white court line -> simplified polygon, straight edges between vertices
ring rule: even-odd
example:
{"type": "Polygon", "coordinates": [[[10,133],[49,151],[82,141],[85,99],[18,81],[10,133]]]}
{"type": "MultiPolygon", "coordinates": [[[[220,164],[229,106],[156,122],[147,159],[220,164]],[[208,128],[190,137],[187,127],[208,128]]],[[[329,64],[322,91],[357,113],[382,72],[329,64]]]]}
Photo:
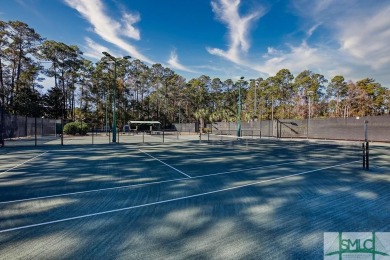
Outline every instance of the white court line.
{"type": "MultiPolygon", "coordinates": [[[[58,197],[76,195],[104,191],[113,190],[127,188],[131,188],[150,185],[166,183],[185,180],[187,180],[190,178],[179,178],[173,179],[168,180],[151,182],[136,184],[120,186],[108,188],[95,189],[91,190],[59,194],[53,195],[36,197],[32,198],[23,199],[8,201],[0,202],[0,204],[6,204],[19,202],[23,202],[42,199],[54,198],[58,197]]],[[[252,170],[256,170],[266,168],[270,168],[283,165],[294,163],[301,160],[296,160],[289,162],[283,163],[257,167],[253,168],[236,170],[229,171],[217,173],[203,175],[191,177],[191,179],[195,179],[207,177],[220,175],[232,173],[245,171],[252,170]]]]}
{"type": "Polygon", "coordinates": [[[30,159],[15,166],[7,170],[0,173],[0,175],[1,175],[14,169],[22,165],[35,159],[38,157],[39,157],[47,153],[48,151],[45,152],[40,154],[30,159]]]}
{"type": "Polygon", "coordinates": [[[271,182],[292,177],[302,175],[309,173],[316,172],[324,170],[354,163],[361,161],[359,160],[350,162],[331,166],[330,166],[314,170],[307,171],[295,174],[274,178],[241,185],[223,189],[202,193],[170,199],[154,202],[133,206],[122,208],[106,211],[73,217],[67,218],[35,224],[27,225],[8,229],[0,230],[0,233],[11,232],[9,231],[14,231],[36,227],[41,226],[64,222],[73,220],[86,218],[96,216],[123,211],[145,207],[154,205],[158,205],[176,201],[184,200],[186,199],[204,196],[217,193],[233,190],[245,187],[252,186],[257,184],[271,182]]]}
{"type": "Polygon", "coordinates": [[[165,165],[174,170],[184,175],[189,178],[193,178],[192,177],[185,173],[164,162],[149,154],[145,152],[140,149],[138,150],[145,154],[154,159],[165,165]]]}

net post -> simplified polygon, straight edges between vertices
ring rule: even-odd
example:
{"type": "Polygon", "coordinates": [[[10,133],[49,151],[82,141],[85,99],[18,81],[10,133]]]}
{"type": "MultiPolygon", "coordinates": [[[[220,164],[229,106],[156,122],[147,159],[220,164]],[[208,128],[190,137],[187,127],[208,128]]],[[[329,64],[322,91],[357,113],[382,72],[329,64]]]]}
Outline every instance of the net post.
{"type": "Polygon", "coordinates": [[[199,132],[199,143],[201,143],[202,138],[202,134],[200,130],[199,132]]]}
{"type": "Polygon", "coordinates": [[[91,137],[92,135],[92,146],[94,143],[94,127],[92,127],[91,132],[92,132],[91,137]]]}
{"type": "Polygon", "coordinates": [[[143,132],[143,138],[142,139],[144,144],[145,142],[145,132],[143,132]]]}
{"type": "Polygon", "coordinates": [[[363,169],[366,169],[366,151],[365,142],[363,142],[362,145],[362,156],[363,154],[362,159],[363,159],[362,161],[363,165],[363,169]]]}
{"type": "Polygon", "coordinates": [[[367,140],[366,145],[366,151],[365,155],[366,153],[366,158],[365,158],[366,160],[366,164],[365,162],[366,166],[366,169],[369,170],[369,143],[367,140]]]}
{"type": "Polygon", "coordinates": [[[165,143],[165,129],[163,129],[163,137],[162,140],[163,138],[163,143],[165,143]]]}

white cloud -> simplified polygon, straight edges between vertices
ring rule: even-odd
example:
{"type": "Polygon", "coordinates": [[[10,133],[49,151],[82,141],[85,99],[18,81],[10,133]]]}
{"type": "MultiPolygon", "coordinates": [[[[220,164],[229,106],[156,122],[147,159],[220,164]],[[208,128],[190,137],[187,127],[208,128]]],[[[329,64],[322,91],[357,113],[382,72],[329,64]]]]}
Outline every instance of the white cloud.
{"type": "Polygon", "coordinates": [[[260,72],[269,74],[270,75],[274,75],[280,70],[286,68],[290,69],[294,73],[298,73],[302,71],[310,68],[314,68],[318,70],[321,68],[328,67],[332,65],[332,56],[327,53],[323,52],[320,48],[315,48],[308,46],[304,40],[301,45],[297,46],[289,46],[288,51],[276,50],[270,47],[268,53],[265,57],[264,63],[253,67],[260,72]]]}
{"type": "MultiPolygon", "coordinates": [[[[388,75],[390,68],[390,23],[389,15],[390,11],[390,2],[369,0],[365,1],[355,0],[344,1],[326,0],[297,0],[292,2],[296,12],[303,20],[303,24],[310,26],[316,30],[319,30],[318,25],[326,29],[328,34],[326,37],[329,41],[329,45],[320,45],[312,41],[311,46],[306,47],[317,50],[313,52],[309,63],[306,56],[300,57],[294,54],[294,48],[286,55],[299,66],[305,64],[314,67],[322,68],[325,76],[332,74],[336,71],[340,74],[344,74],[345,77],[354,80],[361,79],[365,77],[372,77],[382,84],[389,86],[390,82],[388,75]],[[316,55],[321,53],[320,57],[326,60],[316,59],[316,55]]],[[[309,29],[307,35],[309,39],[312,34],[309,29]]]]}
{"type": "MultiPolygon", "coordinates": [[[[84,52],[83,50],[83,55],[94,59],[99,60],[102,58],[102,52],[109,52],[110,50],[106,47],[97,43],[91,39],[87,37],[85,37],[85,39],[86,45],[82,47],[86,50],[84,52]]],[[[110,53],[114,56],[119,56],[121,55],[113,52],[110,53]]]]}
{"type": "Polygon", "coordinates": [[[374,69],[379,69],[384,66],[390,66],[390,21],[389,17],[390,11],[390,3],[388,6],[374,13],[369,14],[364,17],[359,17],[359,20],[354,17],[349,17],[344,19],[338,23],[338,33],[340,42],[342,47],[341,50],[355,57],[358,61],[370,66],[374,69]]]}
{"type": "Polygon", "coordinates": [[[271,47],[268,47],[267,49],[267,53],[262,56],[265,58],[267,58],[273,55],[277,55],[282,53],[281,52],[275,48],[271,47]]]}
{"type": "Polygon", "coordinates": [[[196,71],[192,70],[189,68],[181,64],[180,63],[177,55],[176,50],[173,50],[170,55],[170,57],[168,61],[168,63],[172,68],[187,72],[196,73],[197,73],[196,71]]]}
{"type": "Polygon", "coordinates": [[[93,31],[106,41],[113,44],[124,51],[125,51],[125,55],[130,55],[135,58],[139,59],[150,64],[155,63],[146,57],[137,50],[136,47],[130,44],[121,37],[122,36],[136,40],[140,39],[140,31],[134,27],[134,23],[138,22],[140,19],[139,15],[127,14],[125,13],[122,17],[121,23],[111,18],[105,14],[103,5],[101,0],[64,0],[66,4],[75,9],[93,26],[93,31]]]}
{"type": "Polygon", "coordinates": [[[240,0],[220,0],[216,1],[212,1],[211,3],[213,11],[219,20],[227,26],[229,38],[229,49],[226,51],[216,48],[207,48],[207,50],[210,54],[219,56],[231,61],[235,63],[240,63],[242,54],[248,52],[250,47],[249,36],[248,38],[250,29],[254,22],[260,18],[264,14],[264,10],[257,10],[245,16],[240,17],[239,10],[240,0]]]}
{"type": "Polygon", "coordinates": [[[124,36],[138,40],[140,40],[141,39],[139,30],[134,27],[133,24],[137,23],[140,19],[140,18],[139,14],[131,15],[133,14],[124,13],[122,17],[122,20],[124,24],[123,26],[124,30],[121,30],[121,31],[124,36]]]}

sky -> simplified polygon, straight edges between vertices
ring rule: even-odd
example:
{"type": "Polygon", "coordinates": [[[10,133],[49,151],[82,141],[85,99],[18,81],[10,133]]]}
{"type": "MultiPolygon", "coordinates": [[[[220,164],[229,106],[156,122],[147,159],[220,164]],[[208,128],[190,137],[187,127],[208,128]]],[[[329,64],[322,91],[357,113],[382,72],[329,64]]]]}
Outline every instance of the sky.
{"type": "Polygon", "coordinates": [[[0,0],[0,19],[4,21],[18,20],[26,23],[44,38],[79,46],[83,53],[84,57],[95,62],[103,57],[102,51],[106,51],[117,57],[130,55],[132,58],[139,59],[150,66],[156,62],[168,67],[189,80],[204,75],[214,78],[238,80],[242,75],[246,79],[265,78],[275,75],[280,69],[288,69],[296,76],[302,71],[307,70],[324,75],[329,81],[336,75],[342,75],[347,80],[356,81],[367,77],[372,78],[386,87],[390,87],[390,0],[125,0],[0,0]]]}

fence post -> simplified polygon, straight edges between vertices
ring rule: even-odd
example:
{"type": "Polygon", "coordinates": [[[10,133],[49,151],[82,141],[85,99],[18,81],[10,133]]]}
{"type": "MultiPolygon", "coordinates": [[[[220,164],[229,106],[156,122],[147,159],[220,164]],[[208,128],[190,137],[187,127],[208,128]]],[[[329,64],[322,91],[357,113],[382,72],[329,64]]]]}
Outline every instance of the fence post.
{"type": "Polygon", "coordinates": [[[65,145],[64,144],[63,142],[64,130],[64,118],[61,118],[61,146],[65,145]]]}
{"type": "Polygon", "coordinates": [[[34,120],[34,124],[35,132],[34,130],[35,140],[35,146],[37,146],[37,118],[35,114],[34,120]]]}

